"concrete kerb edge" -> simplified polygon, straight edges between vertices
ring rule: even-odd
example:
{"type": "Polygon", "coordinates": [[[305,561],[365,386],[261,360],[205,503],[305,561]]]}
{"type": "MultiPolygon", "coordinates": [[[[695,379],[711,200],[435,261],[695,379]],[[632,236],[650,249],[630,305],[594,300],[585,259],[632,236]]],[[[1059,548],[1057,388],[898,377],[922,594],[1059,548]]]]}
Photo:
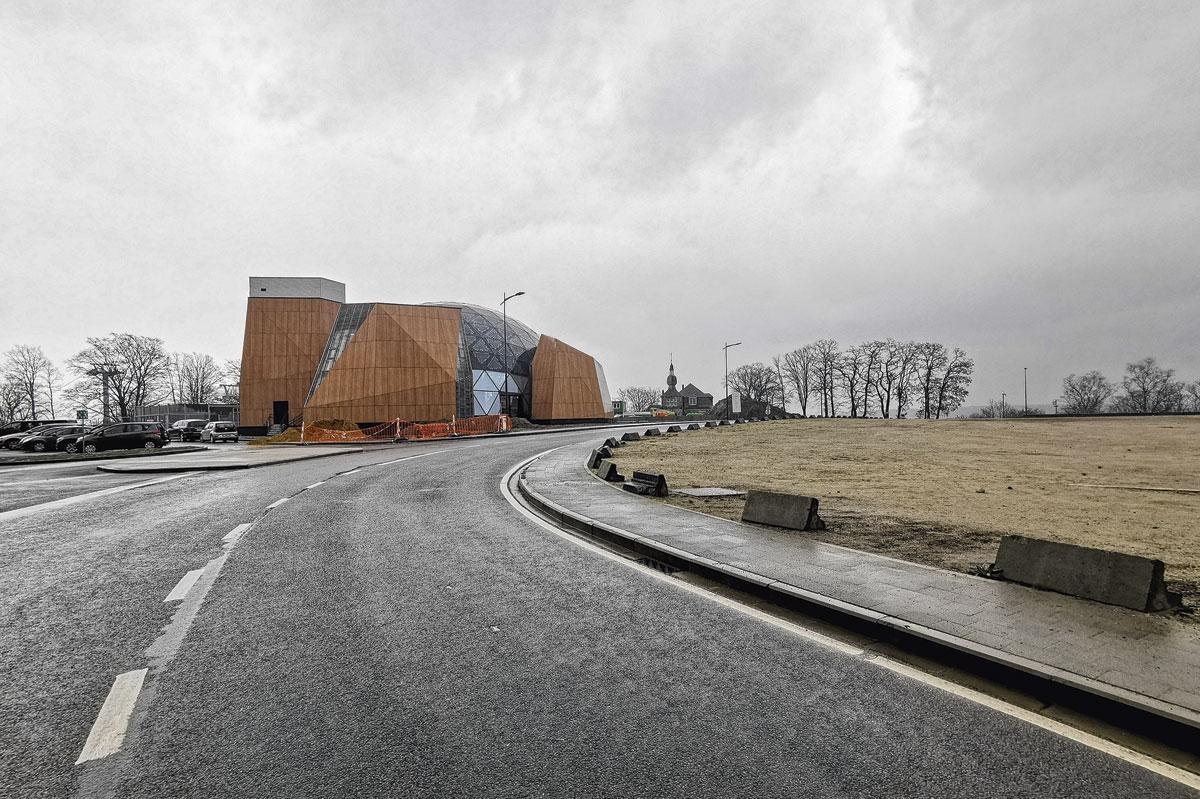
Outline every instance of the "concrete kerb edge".
{"type": "Polygon", "coordinates": [[[975,657],[1194,728],[1200,729],[1200,715],[1185,707],[1174,705],[1072,672],[1015,655],[901,618],[882,613],[734,566],[716,561],[595,520],[552,501],[531,486],[525,476],[525,469],[535,458],[518,470],[518,488],[521,494],[542,513],[572,529],[633,551],[638,554],[681,569],[693,571],[750,593],[775,598],[776,603],[786,605],[795,602],[846,617],[869,627],[883,628],[894,635],[908,636],[975,657]]]}
{"type": "MultiPolygon", "coordinates": [[[[109,460],[132,461],[137,461],[143,458],[190,454],[210,450],[205,446],[186,446],[179,448],[159,448],[151,452],[136,449],[135,454],[115,455],[91,455],[71,457],[43,457],[35,456],[7,458],[0,461],[0,470],[9,466],[17,466],[55,464],[67,466],[75,464],[109,460]]],[[[54,453],[51,455],[68,454],[70,453],[54,453]]]]}
{"type": "Polygon", "coordinates": [[[153,466],[134,470],[102,466],[98,466],[96,470],[114,473],[128,474],[147,473],[160,473],[202,471],[222,471],[258,468],[343,455],[363,452],[363,448],[348,448],[341,451],[310,454],[284,460],[250,464],[216,464],[209,466],[198,465],[186,466],[153,466]]]}

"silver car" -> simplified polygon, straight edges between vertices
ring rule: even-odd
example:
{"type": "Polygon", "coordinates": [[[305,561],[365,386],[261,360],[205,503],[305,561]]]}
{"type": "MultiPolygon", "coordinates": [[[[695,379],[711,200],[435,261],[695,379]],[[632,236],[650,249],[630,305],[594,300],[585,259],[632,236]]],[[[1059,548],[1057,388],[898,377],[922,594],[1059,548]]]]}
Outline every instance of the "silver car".
{"type": "Polygon", "coordinates": [[[209,422],[201,431],[200,436],[200,442],[217,443],[224,441],[236,443],[238,440],[238,431],[236,425],[232,422],[224,421],[209,422]]]}

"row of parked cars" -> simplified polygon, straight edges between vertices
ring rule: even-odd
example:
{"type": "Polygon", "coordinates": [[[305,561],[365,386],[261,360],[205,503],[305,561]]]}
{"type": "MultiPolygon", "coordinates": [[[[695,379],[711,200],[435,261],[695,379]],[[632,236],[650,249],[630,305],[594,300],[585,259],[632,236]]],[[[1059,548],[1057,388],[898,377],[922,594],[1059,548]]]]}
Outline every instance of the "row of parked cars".
{"type": "Polygon", "coordinates": [[[67,422],[51,422],[0,435],[0,446],[10,450],[20,449],[33,452],[62,451],[71,453],[126,449],[152,449],[164,446],[171,440],[187,441],[194,440],[215,443],[238,440],[238,432],[235,424],[227,421],[183,420],[167,428],[156,422],[123,422],[92,426],[74,424],[67,422]]]}

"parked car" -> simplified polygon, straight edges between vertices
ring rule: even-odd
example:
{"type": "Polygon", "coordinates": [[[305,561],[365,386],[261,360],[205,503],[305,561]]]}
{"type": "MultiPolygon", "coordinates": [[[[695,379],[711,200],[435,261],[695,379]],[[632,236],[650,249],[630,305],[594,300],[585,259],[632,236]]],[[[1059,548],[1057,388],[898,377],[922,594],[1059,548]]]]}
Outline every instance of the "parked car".
{"type": "Polygon", "coordinates": [[[70,421],[59,421],[50,423],[43,422],[19,432],[11,433],[0,437],[0,444],[7,449],[12,450],[17,449],[20,445],[21,440],[30,435],[40,433],[58,427],[70,425],[70,421]]]}
{"type": "Polygon", "coordinates": [[[42,419],[40,420],[19,420],[0,425],[0,436],[5,436],[16,433],[26,433],[33,428],[51,425],[70,425],[76,423],[73,419],[53,420],[42,419]]]}
{"type": "Polygon", "coordinates": [[[52,451],[56,450],[58,439],[63,436],[74,436],[85,432],[90,428],[80,425],[54,427],[38,433],[30,433],[20,440],[19,445],[21,449],[35,452],[52,451]]]}
{"type": "Polygon", "coordinates": [[[131,422],[129,423],[115,423],[98,427],[72,439],[66,447],[67,451],[81,451],[88,453],[106,450],[133,449],[154,449],[164,446],[168,441],[165,428],[158,422],[131,422]]]}
{"type": "Polygon", "coordinates": [[[201,432],[208,423],[208,419],[186,419],[175,422],[167,431],[168,438],[172,440],[185,441],[197,441],[201,440],[201,432]]]}
{"type": "Polygon", "coordinates": [[[78,452],[78,439],[87,433],[97,431],[105,425],[91,425],[78,433],[66,434],[60,434],[57,438],[55,445],[56,450],[74,453],[78,452]]]}
{"type": "Polygon", "coordinates": [[[227,441],[236,443],[238,440],[238,431],[236,426],[233,422],[227,421],[214,421],[207,424],[201,432],[200,442],[218,443],[222,441],[227,441]]]}

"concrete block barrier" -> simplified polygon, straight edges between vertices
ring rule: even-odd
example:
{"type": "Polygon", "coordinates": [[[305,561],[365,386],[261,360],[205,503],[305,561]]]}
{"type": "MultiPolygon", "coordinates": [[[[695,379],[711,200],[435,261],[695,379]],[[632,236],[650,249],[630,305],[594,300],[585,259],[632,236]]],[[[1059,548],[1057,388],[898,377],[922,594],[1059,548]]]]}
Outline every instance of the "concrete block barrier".
{"type": "Polygon", "coordinates": [[[690,431],[697,430],[701,429],[701,425],[698,423],[691,423],[687,425],[686,430],[690,431]]]}
{"type": "Polygon", "coordinates": [[[649,437],[660,436],[661,432],[659,428],[655,427],[646,429],[644,436],[649,437]]]}
{"type": "Polygon", "coordinates": [[[1180,595],[1167,591],[1164,584],[1164,565],[1162,561],[1117,552],[1014,535],[1007,535],[1002,538],[993,569],[1003,579],[1035,587],[1140,611],[1155,611],[1164,610],[1180,605],[1180,595]]]}
{"type": "Polygon", "coordinates": [[[641,438],[640,434],[633,432],[628,432],[622,435],[621,440],[623,442],[639,441],[641,438]]]}
{"type": "Polygon", "coordinates": [[[588,460],[588,468],[595,470],[603,459],[612,458],[612,452],[609,447],[604,446],[592,450],[588,460]]]}
{"type": "Polygon", "coordinates": [[[703,425],[707,428],[714,428],[719,426],[717,421],[708,421],[703,425]]]}
{"type": "Polygon", "coordinates": [[[634,471],[630,482],[625,483],[622,488],[628,492],[649,496],[664,497],[668,495],[668,485],[664,475],[657,473],[634,471]]]}
{"type": "Polygon", "coordinates": [[[607,482],[623,482],[624,476],[618,472],[616,465],[611,461],[606,459],[600,461],[595,471],[599,477],[607,482]]]}
{"type": "Polygon", "coordinates": [[[677,433],[681,432],[681,427],[678,425],[672,425],[667,428],[666,433],[677,433]]]}
{"type": "Polygon", "coordinates": [[[819,500],[813,497],[777,492],[749,490],[743,510],[742,521],[769,525],[797,530],[825,530],[825,525],[818,515],[819,500]]]}
{"type": "Polygon", "coordinates": [[[604,445],[605,446],[611,449],[614,449],[620,446],[623,443],[614,437],[610,437],[605,440],[604,445]]]}

